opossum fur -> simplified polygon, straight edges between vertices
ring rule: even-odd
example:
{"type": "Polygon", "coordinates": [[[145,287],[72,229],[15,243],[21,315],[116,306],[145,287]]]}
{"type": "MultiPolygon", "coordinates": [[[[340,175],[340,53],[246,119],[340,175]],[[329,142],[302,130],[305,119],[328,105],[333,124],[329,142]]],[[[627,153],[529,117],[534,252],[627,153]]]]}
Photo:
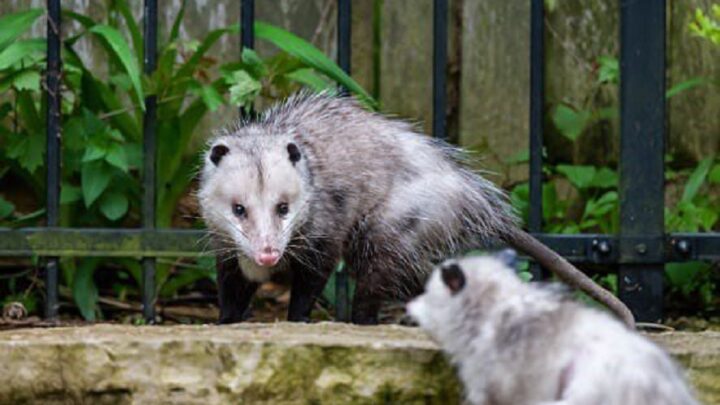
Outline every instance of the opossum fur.
{"type": "Polygon", "coordinates": [[[391,297],[405,299],[419,293],[432,264],[470,248],[501,240],[534,257],[544,266],[610,307],[631,324],[633,318],[620,302],[564,260],[521,230],[504,193],[468,166],[464,151],[418,133],[411,125],[365,110],[352,98],[302,92],[268,110],[256,120],[243,122],[215,136],[210,142],[204,161],[198,193],[202,214],[209,229],[222,249],[237,255],[242,274],[252,283],[267,280],[274,272],[287,266],[302,267],[304,272],[321,272],[324,278],[342,257],[357,278],[356,311],[376,312],[377,301],[391,297]],[[267,266],[257,259],[264,252],[280,253],[277,265],[267,266]],[[286,204],[287,214],[278,216],[278,204],[286,204]],[[233,210],[238,204],[244,209],[240,218],[233,210]]]}
{"type": "Polygon", "coordinates": [[[560,294],[557,289],[522,282],[503,261],[491,256],[446,261],[435,270],[429,279],[424,293],[408,304],[408,312],[439,344],[457,367],[469,401],[474,404],[520,405],[529,404],[666,405],[688,405],[697,404],[679,368],[667,354],[648,339],[629,329],[602,311],[583,306],[569,299],[568,294],[560,294]]]}

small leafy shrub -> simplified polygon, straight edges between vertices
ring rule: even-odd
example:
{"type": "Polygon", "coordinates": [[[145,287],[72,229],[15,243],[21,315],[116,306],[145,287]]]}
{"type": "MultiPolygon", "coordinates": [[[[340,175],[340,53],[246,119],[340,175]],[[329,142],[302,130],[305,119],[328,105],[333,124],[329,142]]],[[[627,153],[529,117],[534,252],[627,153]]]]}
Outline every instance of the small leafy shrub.
{"type": "MultiPolygon", "coordinates": [[[[137,227],[140,221],[142,161],[142,129],[145,97],[155,96],[157,100],[157,227],[171,227],[181,199],[189,193],[196,168],[203,120],[223,106],[250,107],[259,99],[268,100],[283,98],[304,86],[319,90],[331,89],[340,84],[355,94],[369,106],[375,106],[372,98],[331,60],[308,42],[280,28],[260,22],[255,25],[256,39],[274,44],[281,52],[264,59],[252,50],[244,50],[239,60],[221,63],[207,53],[220,38],[240,32],[237,25],[212,31],[200,40],[181,40],[179,34],[185,8],[184,2],[164,40],[159,45],[157,70],[151,75],[142,74],[143,49],[142,34],[126,0],[107,1],[108,16],[102,22],[65,9],[62,15],[65,22],[75,21],[81,28],[78,34],[62,39],[62,162],[61,225],[73,227],[137,227]],[[85,64],[78,53],[80,40],[94,40],[106,54],[106,74],[98,74],[85,64]]],[[[0,181],[26,184],[36,211],[24,213],[7,193],[0,197],[0,226],[18,227],[36,224],[43,216],[45,157],[45,121],[46,101],[43,96],[42,73],[45,66],[45,38],[23,38],[31,25],[43,15],[43,10],[33,9],[0,17],[0,150],[0,181]]],[[[98,258],[67,258],[60,261],[63,274],[61,293],[73,298],[85,319],[96,319],[99,294],[94,271],[100,268],[116,269],[108,287],[118,298],[138,297],[141,271],[137,260],[98,258]]],[[[214,261],[202,259],[194,263],[159,260],[156,283],[160,297],[169,297],[200,280],[214,277],[214,261]]],[[[9,290],[16,293],[15,281],[12,277],[9,290]]],[[[36,290],[23,291],[25,298],[36,290]]]]}

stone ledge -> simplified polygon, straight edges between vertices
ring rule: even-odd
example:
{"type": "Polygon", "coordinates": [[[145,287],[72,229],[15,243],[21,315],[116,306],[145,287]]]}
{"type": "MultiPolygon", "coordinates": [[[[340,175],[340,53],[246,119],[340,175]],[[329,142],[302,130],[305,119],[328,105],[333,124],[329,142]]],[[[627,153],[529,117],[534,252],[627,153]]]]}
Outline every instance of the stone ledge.
{"type": "MultiPolygon", "coordinates": [[[[202,326],[142,327],[106,325],[73,328],[31,329],[0,332],[0,403],[75,403],[240,403],[279,404],[302,403],[316,404],[379,403],[459,403],[460,389],[452,370],[434,344],[417,329],[397,326],[360,327],[333,323],[307,324],[276,323],[223,326],[202,326]]],[[[720,332],[670,333],[652,336],[690,369],[690,375],[707,403],[718,403],[720,395],[720,332]]]]}

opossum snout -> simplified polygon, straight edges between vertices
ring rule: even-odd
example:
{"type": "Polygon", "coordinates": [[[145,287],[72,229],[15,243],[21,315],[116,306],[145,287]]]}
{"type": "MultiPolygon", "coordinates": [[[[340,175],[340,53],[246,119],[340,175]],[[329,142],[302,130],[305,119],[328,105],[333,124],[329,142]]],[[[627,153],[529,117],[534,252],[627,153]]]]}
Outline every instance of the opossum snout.
{"type": "Polygon", "coordinates": [[[269,246],[265,246],[260,252],[256,253],[254,258],[256,262],[259,266],[268,267],[276,265],[280,259],[281,256],[280,251],[269,246]]]}

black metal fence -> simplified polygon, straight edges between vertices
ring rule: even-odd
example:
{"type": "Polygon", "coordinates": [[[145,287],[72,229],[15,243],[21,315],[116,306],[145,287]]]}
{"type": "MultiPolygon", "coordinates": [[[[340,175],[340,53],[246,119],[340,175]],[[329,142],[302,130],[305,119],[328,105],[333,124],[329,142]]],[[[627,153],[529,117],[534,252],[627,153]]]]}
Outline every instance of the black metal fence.
{"type": "MultiPolygon", "coordinates": [[[[543,242],[573,262],[617,266],[619,278],[619,295],[641,321],[656,321],[662,318],[663,270],[665,262],[720,259],[720,233],[690,234],[666,234],[664,228],[664,169],[663,160],[665,136],[665,0],[620,0],[621,86],[620,229],[619,235],[590,234],[564,235],[542,233],[542,179],[544,43],[544,0],[531,0],[530,97],[530,194],[529,229],[543,242]]],[[[0,229],[0,256],[24,256],[39,255],[44,259],[46,299],[45,316],[52,319],[58,314],[58,257],[63,256],[143,257],[143,314],[148,321],[154,319],[155,288],[154,281],[156,257],[196,256],[201,253],[196,243],[203,231],[155,229],[156,171],[156,99],[150,95],[145,101],[142,229],[71,229],[58,227],[60,184],[60,120],[61,34],[60,0],[47,0],[47,163],[47,228],[0,229]]],[[[433,35],[433,136],[446,139],[447,0],[434,0],[433,35]]],[[[144,71],[150,75],[156,67],[157,41],[157,0],[144,0],[144,71]]],[[[351,0],[338,0],[338,63],[346,72],[350,72],[351,0]]],[[[253,48],[254,0],[241,0],[241,45],[253,48]]],[[[348,320],[348,282],[346,273],[337,273],[336,278],[338,320],[348,320]]]]}

